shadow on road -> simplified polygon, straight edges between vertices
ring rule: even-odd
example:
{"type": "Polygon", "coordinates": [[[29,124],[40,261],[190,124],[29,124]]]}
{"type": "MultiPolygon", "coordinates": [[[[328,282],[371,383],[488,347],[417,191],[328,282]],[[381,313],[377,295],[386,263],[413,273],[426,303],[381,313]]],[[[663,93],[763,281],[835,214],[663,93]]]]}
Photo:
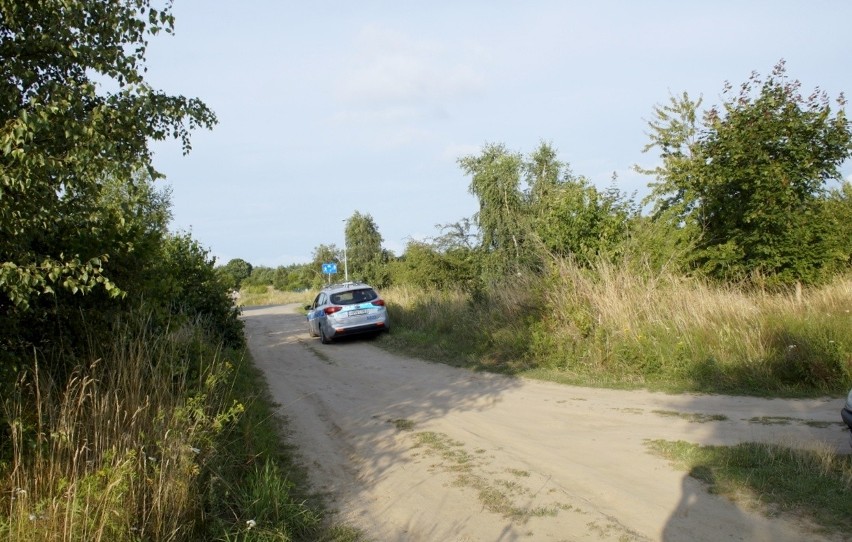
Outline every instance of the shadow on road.
{"type": "MultiPolygon", "coordinates": [[[[271,391],[306,457],[315,489],[341,508],[348,502],[381,500],[381,494],[373,490],[380,485],[397,483],[401,469],[413,468],[410,453],[411,441],[403,441],[431,420],[456,412],[486,409],[499,402],[502,394],[520,385],[520,381],[506,376],[472,372],[394,355],[377,347],[374,340],[363,338],[346,338],[327,346],[308,336],[304,317],[281,307],[244,308],[243,315],[250,347],[255,363],[265,374],[271,391]]],[[[457,522],[459,528],[481,516],[481,507],[471,507],[468,516],[462,515],[451,491],[436,482],[439,476],[425,476],[421,483],[410,483],[398,497],[416,503],[419,494],[436,493],[447,497],[415,510],[416,519],[397,518],[397,526],[409,521],[418,523],[423,537],[423,526],[433,524],[436,536],[454,528],[447,523],[457,522]]],[[[359,517],[357,523],[381,535],[388,519],[381,514],[393,514],[396,502],[379,502],[371,508],[381,510],[372,517],[359,517]]],[[[509,522],[508,531],[499,538],[507,541],[522,539],[522,525],[518,530],[509,522]]],[[[391,531],[381,538],[390,540],[391,531]]]]}
{"type": "MultiPolygon", "coordinates": [[[[685,439],[695,445],[732,446],[749,443],[764,444],[786,457],[780,450],[790,449],[814,452],[816,456],[849,455],[848,433],[838,421],[843,399],[826,398],[791,400],[711,395],[671,395],[669,412],[677,412],[681,417],[680,423],[692,425],[693,438],[685,439]]],[[[697,464],[683,477],[681,499],[666,524],[661,538],[667,542],[710,540],[715,538],[696,538],[695,532],[712,532],[712,525],[727,526],[737,539],[766,541],[799,540],[804,536],[811,540],[827,540],[844,539],[821,531],[808,510],[786,513],[768,495],[773,490],[763,486],[765,473],[757,474],[758,463],[748,463],[761,460],[743,450],[732,454],[723,463],[731,460],[738,469],[735,475],[743,487],[743,493],[733,502],[729,498],[715,494],[717,481],[713,470],[720,465],[697,464]]],[[[779,487],[785,485],[782,472],[778,467],[778,479],[773,482],[770,475],[769,483],[779,487]]],[[[802,459],[803,468],[809,463],[802,459]]]]}
{"type": "MultiPolygon", "coordinates": [[[[707,492],[714,482],[712,472],[701,467],[697,467],[683,477],[681,498],[665,527],[662,534],[661,540],[665,542],[681,542],[695,540],[696,532],[712,532],[715,526],[719,526],[721,518],[707,512],[716,508],[714,500],[719,498],[707,492]]],[[[752,533],[742,530],[740,540],[754,540],[752,533]]],[[[733,518],[728,518],[728,522],[732,519],[739,524],[744,523],[733,518]]],[[[736,510],[730,514],[736,516],[736,510]]]]}

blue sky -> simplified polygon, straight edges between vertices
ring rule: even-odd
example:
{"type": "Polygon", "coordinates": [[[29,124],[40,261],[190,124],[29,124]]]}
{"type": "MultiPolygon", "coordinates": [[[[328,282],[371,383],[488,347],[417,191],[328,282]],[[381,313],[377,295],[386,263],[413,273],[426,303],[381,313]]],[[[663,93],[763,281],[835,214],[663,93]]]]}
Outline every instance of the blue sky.
{"type": "Polygon", "coordinates": [[[543,140],[551,143],[574,172],[604,188],[616,173],[621,190],[643,194],[650,179],[630,171],[632,165],[654,166],[656,155],[641,153],[654,105],[685,91],[709,105],[720,103],[724,81],[739,85],[755,70],[766,75],[781,58],[786,59],[788,75],[801,81],[806,92],[818,86],[834,98],[841,92],[852,93],[852,32],[852,1],[642,1],[394,1],[331,2],[175,0],[176,34],[153,37],[148,54],[148,81],[168,93],[202,98],[216,113],[220,122],[213,130],[194,133],[192,153],[183,157],[176,142],[155,144],[155,166],[164,173],[173,192],[173,230],[189,231],[223,263],[238,256],[256,265],[273,266],[307,262],[319,244],[343,244],[343,221],[357,211],[372,215],[388,249],[401,254],[408,239],[435,235],[435,226],[472,216],[477,207],[456,159],[476,152],[486,143],[503,143],[510,149],[528,154],[543,140]]]}

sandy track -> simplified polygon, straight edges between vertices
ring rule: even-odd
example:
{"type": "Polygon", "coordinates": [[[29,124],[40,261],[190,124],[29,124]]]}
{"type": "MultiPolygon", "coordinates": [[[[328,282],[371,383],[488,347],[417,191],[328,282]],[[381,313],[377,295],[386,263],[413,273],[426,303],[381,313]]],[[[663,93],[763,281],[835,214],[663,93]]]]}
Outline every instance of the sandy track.
{"type": "Polygon", "coordinates": [[[705,444],[765,441],[805,446],[826,445],[839,450],[848,449],[848,436],[838,424],[842,400],[773,400],[720,396],[677,395],[581,388],[478,373],[393,355],[362,339],[324,345],[307,335],[303,317],[295,313],[293,305],[244,309],[251,353],[265,376],[306,462],[315,488],[326,495],[343,520],[363,529],[377,541],[654,540],[821,540],[800,524],[762,517],[706,492],[702,484],[647,452],[645,439],[683,440],[705,444]],[[727,417],[722,421],[692,421],[675,413],[727,417]]]}

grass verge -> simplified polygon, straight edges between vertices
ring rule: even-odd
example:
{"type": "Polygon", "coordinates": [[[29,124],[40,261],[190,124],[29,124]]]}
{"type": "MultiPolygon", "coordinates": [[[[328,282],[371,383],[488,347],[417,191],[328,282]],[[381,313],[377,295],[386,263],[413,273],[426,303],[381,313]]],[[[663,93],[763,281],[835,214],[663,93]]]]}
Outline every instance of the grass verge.
{"type": "Polygon", "coordinates": [[[710,283],[665,272],[642,274],[601,262],[591,270],[560,260],[543,276],[514,276],[475,293],[394,287],[384,290],[395,331],[380,343],[422,358],[482,370],[523,376],[569,384],[623,388],[643,388],[671,392],[695,392],[784,397],[797,397],[845,394],[852,384],[852,277],[838,277],[833,283],[804,290],[800,299],[793,293],[760,291],[710,283]]]}
{"type": "Polygon", "coordinates": [[[828,533],[845,536],[852,531],[852,517],[849,513],[852,508],[852,456],[836,454],[833,450],[808,451],[767,444],[748,443],[730,447],[722,446],[701,446],[681,441],[652,440],[645,443],[653,452],[669,460],[680,469],[688,471],[689,475],[707,484],[708,492],[720,495],[760,511],[769,516],[782,516],[805,521],[828,533]]]}
{"type": "Polygon", "coordinates": [[[295,292],[289,291],[283,292],[276,289],[271,286],[263,285],[252,285],[243,287],[239,292],[238,305],[243,307],[252,306],[278,305],[296,303],[303,306],[311,303],[311,292],[295,292]]]}
{"type": "Polygon", "coordinates": [[[309,495],[292,448],[281,447],[281,429],[257,371],[243,352],[222,349],[211,342],[201,326],[185,325],[155,335],[144,318],[117,326],[114,340],[66,376],[55,379],[44,368],[51,360],[39,359],[22,376],[3,406],[9,440],[0,459],[0,538],[24,542],[69,541],[171,541],[316,540],[346,542],[360,540],[361,534],[344,526],[328,525],[321,504],[309,495]]]}

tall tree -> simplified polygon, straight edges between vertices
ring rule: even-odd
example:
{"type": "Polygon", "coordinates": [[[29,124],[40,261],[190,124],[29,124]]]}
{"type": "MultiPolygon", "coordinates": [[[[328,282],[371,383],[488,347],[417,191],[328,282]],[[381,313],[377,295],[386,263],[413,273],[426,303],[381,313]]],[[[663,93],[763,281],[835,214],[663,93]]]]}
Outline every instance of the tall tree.
{"type": "Polygon", "coordinates": [[[696,195],[697,186],[696,171],[698,164],[696,156],[700,126],[699,109],[703,99],[692,100],[685,91],[680,97],[670,96],[668,104],[654,106],[654,119],[648,122],[650,142],[643,147],[643,152],[648,152],[654,148],[658,150],[662,164],[650,169],[634,166],[639,173],[655,176],[657,181],[649,183],[651,193],[645,203],[654,202],[653,214],[656,218],[668,216],[678,223],[686,219],[693,211],[698,202],[696,195]]]}
{"type": "Polygon", "coordinates": [[[250,263],[240,258],[235,258],[230,260],[223,266],[216,268],[225,281],[226,280],[228,285],[237,290],[241,287],[243,281],[251,275],[253,267],[250,263]]]}
{"type": "Polygon", "coordinates": [[[150,87],[144,79],[147,38],[161,32],[172,33],[171,1],[162,6],[150,0],[44,0],[36,3],[24,0],[0,0],[0,135],[0,308],[10,303],[25,310],[35,296],[63,289],[73,292],[87,292],[100,285],[112,288],[107,265],[110,254],[95,243],[64,244],[71,235],[97,237],[102,211],[97,202],[104,187],[104,179],[131,179],[133,171],[152,170],[149,141],[174,137],[181,140],[185,153],[190,150],[189,133],[195,127],[211,127],[216,121],[214,114],[199,100],[167,95],[150,87]]]}
{"type": "Polygon", "coordinates": [[[524,166],[526,181],[529,191],[529,197],[533,205],[546,199],[558,186],[562,179],[562,174],[565,164],[558,160],[556,150],[551,144],[543,142],[529,157],[524,166]]]}
{"type": "Polygon", "coordinates": [[[374,282],[379,275],[379,268],[383,261],[382,243],[383,239],[373,218],[370,214],[364,214],[357,211],[346,221],[345,233],[348,267],[350,278],[374,282]]]}
{"type": "Polygon", "coordinates": [[[757,273],[776,283],[787,284],[797,281],[814,282],[838,266],[837,236],[832,230],[825,214],[828,182],[841,179],[839,166],[852,154],[852,133],[844,112],[845,100],[842,95],[836,101],[838,111],[834,112],[827,94],[818,90],[805,97],[800,94],[800,82],[789,79],[782,60],[765,80],[756,72],[737,90],[726,84],[724,95],[730,98],[719,107],[713,107],[704,114],[702,126],[696,132],[694,124],[694,105],[685,99],[670,111],[681,114],[662,119],[664,126],[653,126],[651,146],[660,148],[663,165],[655,172],[660,182],[654,188],[653,196],[658,212],[674,209],[677,221],[691,228],[696,246],[692,264],[711,275],[722,278],[740,278],[757,273]]]}
{"type": "Polygon", "coordinates": [[[507,151],[503,145],[487,144],[480,155],[464,157],[458,161],[465,172],[472,177],[470,190],[479,200],[479,211],[475,216],[486,258],[485,270],[497,275],[522,270],[540,270],[551,255],[572,256],[587,262],[599,256],[611,256],[617,253],[627,234],[628,224],[638,212],[632,201],[614,187],[604,192],[599,191],[586,178],[574,176],[567,163],[559,160],[556,149],[550,144],[542,142],[539,147],[527,156],[507,151]],[[521,174],[526,185],[525,191],[521,187],[521,174]]]}
{"type": "Polygon", "coordinates": [[[458,162],[463,171],[472,177],[468,191],[479,199],[479,210],[473,218],[479,228],[483,247],[494,256],[493,271],[497,274],[502,274],[511,267],[521,262],[527,240],[528,224],[528,210],[520,187],[523,159],[521,154],[508,151],[503,144],[486,144],[479,155],[472,155],[460,158],[458,162]]]}

